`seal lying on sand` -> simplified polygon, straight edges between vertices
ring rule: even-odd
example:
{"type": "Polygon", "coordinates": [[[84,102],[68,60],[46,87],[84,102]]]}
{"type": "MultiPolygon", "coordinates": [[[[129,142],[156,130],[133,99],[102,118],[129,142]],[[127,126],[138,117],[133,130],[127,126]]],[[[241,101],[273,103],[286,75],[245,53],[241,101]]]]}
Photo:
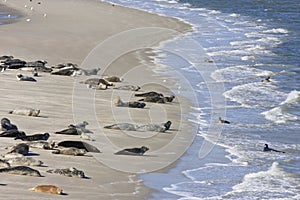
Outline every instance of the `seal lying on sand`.
{"type": "Polygon", "coordinates": [[[69,148],[59,149],[51,152],[54,154],[70,155],[77,156],[82,156],[86,154],[88,152],[84,149],[80,149],[73,147],[69,148]]]}
{"type": "Polygon", "coordinates": [[[38,148],[48,150],[53,150],[53,149],[55,146],[55,142],[53,141],[48,142],[46,141],[33,141],[29,143],[27,143],[30,147],[34,148],[38,148]]]}
{"type": "Polygon", "coordinates": [[[123,102],[120,97],[116,97],[114,100],[114,104],[118,107],[123,107],[138,108],[143,108],[147,105],[145,103],[135,102],[136,101],[132,102],[123,102]]]}
{"type": "Polygon", "coordinates": [[[57,144],[58,147],[74,147],[79,149],[83,149],[87,151],[88,152],[100,153],[100,150],[94,146],[86,142],[82,141],[62,141],[57,144]]]}
{"type": "Polygon", "coordinates": [[[8,154],[11,153],[16,153],[24,155],[24,156],[28,154],[29,150],[29,146],[28,145],[24,143],[19,143],[21,144],[14,145],[8,153],[8,154]]]}
{"type": "Polygon", "coordinates": [[[172,123],[170,122],[172,121],[169,121],[163,124],[151,124],[139,125],[127,123],[120,123],[107,126],[104,126],[104,128],[111,129],[121,130],[132,131],[150,131],[159,132],[163,132],[168,131],[172,123]]]}
{"type": "Polygon", "coordinates": [[[72,135],[80,135],[81,133],[82,132],[78,129],[74,127],[70,126],[69,127],[69,128],[59,131],[56,131],[55,134],[59,134],[72,135]]]}
{"type": "Polygon", "coordinates": [[[84,69],[80,68],[77,70],[75,70],[71,76],[85,75],[86,76],[97,75],[100,70],[101,70],[100,68],[90,69],[84,69]]]}
{"type": "Polygon", "coordinates": [[[13,165],[32,166],[42,166],[43,162],[39,160],[35,160],[35,159],[31,157],[21,156],[19,157],[17,157],[5,160],[10,164],[13,165]]]}
{"type": "Polygon", "coordinates": [[[43,134],[37,134],[26,136],[17,136],[15,139],[15,140],[20,139],[23,141],[34,141],[45,140],[49,140],[47,139],[51,136],[50,135],[49,133],[45,133],[43,134]]]}
{"type": "Polygon", "coordinates": [[[10,164],[5,160],[0,159],[0,168],[9,168],[10,166],[10,164]]]}
{"type": "Polygon", "coordinates": [[[17,126],[13,124],[11,124],[10,120],[7,118],[2,118],[1,121],[1,128],[3,131],[14,130],[18,130],[17,126]]]}
{"type": "Polygon", "coordinates": [[[27,81],[36,82],[37,80],[31,77],[23,75],[19,73],[19,74],[16,75],[17,79],[17,80],[22,81],[27,81]]]}
{"type": "Polygon", "coordinates": [[[37,117],[40,113],[40,110],[31,108],[20,108],[18,109],[18,108],[11,111],[7,112],[10,114],[21,115],[29,116],[33,116],[37,117]]]}
{"type": "Polygon", "coordinates": [[[48,170],[45,172],[56,174],[65,176],[69,177],[86,178],[86,177],[83,171],[77,169],[73,167],[69,167],[71,168],[61,169],[54,169],[48,170]]]}
{"type": "Polygon", "coordinates": [[[230,122],[226,120],[223,120],[220,116],[218,119],[218,123],[221,123],[230,124],[230,122]]]}
{"type": "Polygon", "coordinates": [[[144,146],[140,147],[142,148],[127,148],[122,150],[115,153],[117,155],[143,155],[147,150],[148,152],[149,148],[144,146]]]}
{"type": "Polygon", "coordinates": [[[1,134],[0,132],[0,137],[15,137],[13,138],[18,137],[26,136],[25,132],[17,130],[9,130],[2,132],[1,134]]]}
{"type": "Polygon", "coordinates": [[[268,147],[268,144],[265,144],[265,146],[263,150],[265,152],[272,151],[276,152],[285,153],[284,151],[279,151],[268,147]]]}
{"type": "Polygon", "coordinates": [[[42,177],[39,171],[26,166],[14,166],[16,167],[4,168],[0,169],[0,173],[5,173],[9,174],[22,175],[29,176],[42,177]]]}
{"type": "Polygon", "coordinates": [[[70,128],[75,128],[83,133],[93,133],[93,132],[87,129],[86,128],[86,127],[89,123],[85,121],[81,122],[83,123],[74,124],[76,125],[71,124],[67,127],[70,128]]]}
{"type": "Polygon", "coordinates": [[[52,185],[41,185],[37,186],[33,188],[29,189],[36,192],[40,192],[54,194],[62,195],[63,194],[63,190],[59,187],[52,185]]]}
{"type": "Polygon", "coordinates": [[[139,86],[131,85],[120,85],[122,86],[117,86],[112,89],[115,89],[122,90],[137,91],[141,89],[139,86]]]}
{"type": "Polygon", "coordinates": [[[173,94],[172,96],[168,97],[153,96],[152,98],[152,96],[148,96],[143,99],[137,100],[140,101],[148,102],[159,103],[163,103],[172,102],[175,97],[173,94]]]}
{"type": "Polygon", "coordinates": [[[91,79],[87,79],[86,81],[80,83],[82,83],[87,84],[93,86],[93,85],[95,86],[99,86],[101,84],[107,86],[113,86],[113,84],[109,82],[104,79],[100,78],[89,78],[91,79]]]}
{"type": "Polygon", "coordinates": [[[120,78],[116,76],[113,76],[109,77],[105,77],[104,79],[110,82],[120,82],[124,81],[120,78]]]}
{"type": "Polygon", "coordinates": [[[163,94],[152,91],[150,92],[143,93],[137,94],[134,95],[137,97],[164,97],[164,95],[163,94]]]}

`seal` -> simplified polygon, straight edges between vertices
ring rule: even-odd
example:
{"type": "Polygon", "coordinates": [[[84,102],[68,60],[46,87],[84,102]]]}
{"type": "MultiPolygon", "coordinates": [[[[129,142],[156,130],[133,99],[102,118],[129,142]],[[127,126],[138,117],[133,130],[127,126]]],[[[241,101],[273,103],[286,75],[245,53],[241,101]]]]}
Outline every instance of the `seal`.
{"type": "Polygon", "coordinates": [[[81,122],[83,123],[74,124],[76,125],[71,124],[67,127],[70,128],[75,128],[83,133],[93,133],[93,132],[87,129],[86,128],[86,127],[89,123],[85,121],[81,122]]]}
{"type": "Polygon", "coordinates": [[[137,91],[141,89],[139,86],[131,85],[120,85],[122,86],[117,86],[112,89],[124,90],[133,91],[137,91]]]}
{"type": "Polygon", "coordinates": [[[147,105],[145,103],[135,102],[136,101],[132,102],[123,102],[119,96],[114,99],[114,104],[118,107],[123,107],[138,108],[143,108],[147,105]]]}
{"type": "Polygon", "coordinates": [[[20,175],[31,176],[38,177],[42,177],[39,171],[26,166],[16,166],[14,167],[6,168],[2,168],[0,169],[0,173],[4,173],[11,174],[20,175]]]}
{"type": "Polygon", "coordinates": [[[46,141],[33,141],[28,143],[27,143],[30,147],[34,148],[38,148],[48,150],[53,150],[53,149],[55,146],[55,142],[53,141],[48,142],[46,141]]]}
{"type": "Polygon", "coordinates": [[[19,156],[21,157],[17,157],[6,160],[9,164],[13,165],[30,166],[42,166],[43,164],[43,162],[39,160],[37,160],[31,157],[19,156]]]}
{"type": "Polygon", "coordinates": [[[164,97],[165,96],[161,93],[159,93],[152,91],[150,92],[143,93],[135,94],[136,97],[158,97],[156,96],[160,97],[164,97]]]}
{"type": "Polygon", "coordinates": [[[108,81],[109,82],[122,82],[123,80],[123,79],[116,76],[112,76],[110,77],[105,77],[104,79],[108,81]]]}
{"type": "Polygon", "coordinates": [[[67,140],[65,141],[60,142],[56,145],[59,147],[72,147],[85,150],[85,151],[90,152],[97,153],[101,153],[101,151],[96,147],[86,142],[82,141],[73,141],[67,140]]]}
{"type": "Polygon", "coordinates": [[[160,124],[147,124],[141,125],[126,123],[119,123],[111,125],[105,126],[104,127],[104,128],[109,129],[121,130],[130,131],[142,131],[140,132],[148,131],[159,132],[163,132],[168,131],[172,123],[171,121],[167,121],[166,123],[160,124]]]}
{"type": "Polygon", "coordinates": [[[1,130],[3,131],[14,130],[18,130],[17,126],[13,124],[11,124],[10,120],[7,118],[2,118],[1,121],[1,130]]]}
{"type": "Polygon", "coordinates": [[[140,101],[148,102],[159,103],[163,103],[172,102],[175,97],[173,94],[172,96],[168,97],[152,96],[148,96],[143,99],[137,100],[140,101]]]}
{"type": "Polygon", "coordinates": [[[230,122],[226,120],[223,120],[220,116],[218,119],[218,123],[230,124],[230,122]]]}
{"type": "Polygon", "coordinates": [[[74,74],[74,72],[79,70],[78,66],[76,65],[78,64],[68,63],[61,63],[63,64],[59,64],[51,68],[54,68],[55,70],[51,72],[51,75],[57,75],[66,76],[70,76],[74,74]]]}
{"type": "Polygon", "coordinates": [[[104,79],[100,78],[89,78],[91,79],[87,79],[86,81],[80,83],[82,83],[87,84],[91,86],[99,86],[101,84],[107,86],[114,86],[112,85],[114,84],[110,83],[104,79]]]}
{"type": "Polygon", "coordinates": [[[23,141],[34,141],[45,140],[49,140],[47,139],[51,136],[50,135],[49,133],[45,133],[43,134],[37,134],[25,136],[17,136],[15,139],[15,140],[20,139],[23,141]]]}
{"type": "Polygon", "coordinates": [[[23,75],[19,73],[19,74],[16,75],[17,80],[21,81],[25,81],[36,82],[37,80],[31,77],[23,75]]]}
{"type": "Polygon", "coordinates": [[[149,150],[149,148],[145,146],[140,147],[142,148],[127,148],[122,150],[115,153],[113,154],[120,155],[135,155],[139,156],[144,155],[145,152],[149,150]]]}
{"type": "Polygon", "coordinates": [[[101,69],[102,68],[88,69],[84,69],[80,68],[79,70],[75,70],[71,76],[85,75],[86,76],[97,75],[98,73],[101,69]]]}
{"type": "Polygon", "coordinates": [[[55,169],[47,170],[46,172],[60,175],[69,177],[86,178],[86,177],[83,171],[77,169],[73,167],[69,167],[71,168],[61,169],[55,169]]]}
{"type": "Polygon", "coordinates": [[[81,133],[81,131],[75,127],[73,126],[69,126],[69,128],[59,131],[56,131],[55,134],[59,134],[72,135],[80,135],[81,133]]]}
{"type": "Polygon", "coordinates": [[[88,152],[84,149],[80,149],[73,147],[69,148],[59,149],[51,152],[54,154],[70,155],[77,156],[83,156],[88,152]]]}
{"type": "Polygon", "coordinates": [[[271,82],[270,78],[272,77],[269,76],[267,77],[263,80],[260,82],[268,83],[266,82],[271,82]]]}
{"type": "Polygon", "coordinates": [[[272,151],[276,152],[285,153],[284,151],[281,151],[273,149],[268,147],[268,144],[265,144],[265,146],[263,150],[264,152],[268,152],[272,151]]]}
{"type": "Polygon", "coordinates": [[[28,145],[24,143],[19,143],[21,144],[18,144],[12,147],[10,151],[9,150],[8,154],[12,153],[16,153],[24,155],[24,156],[28,154],[29,150],[29,145],[28,145]]]}
{"type": "Polygon", "coordinates": [[[39,185],[35,187],[30,189],[31,190],[36,192],[40,192],[54,194],[61,195],[63,194],[63,190],[59,187],[52,185],[39,185]]]}
{"type": "Polygon", "coordinates": [[[40,114],[40,110],[39,109],[27,108],[17,108],[8,112],[10,114],[20,115],[31,116],[37,117],[40,114]]]}
{"type": "Polygon", "coordinates": [[[25,132],[17,130],[11,129],[13,130],[2,131],[4,132],[0,133],[0,137],[15,137],[13,138],[18,137],[26,136],[25,132]]]}

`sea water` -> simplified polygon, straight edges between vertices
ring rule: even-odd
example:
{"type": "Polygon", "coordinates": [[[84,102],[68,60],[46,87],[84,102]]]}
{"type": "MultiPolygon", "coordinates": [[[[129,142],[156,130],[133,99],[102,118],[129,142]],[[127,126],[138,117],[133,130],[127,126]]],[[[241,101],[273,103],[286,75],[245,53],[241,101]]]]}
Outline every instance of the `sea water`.
{"type": "Polygon", "coordinates": [[[199,125],[199,131],[193,143],[184,156],[179,159],[176,166],[166,173],[152,173],[141,175],[146,185],[158,191],[153,194],[152,199],[300,199],[300,56],[300,0],[234,0],[228,1],[218,0],[111,0],[110,2],[159,14],[178,18],[193,25],[194,31],[182,37],[163,44],[157,51],[160,55],[155,60],[160,64],[169,66],[182,74],[190,83],[191,92],[197,95],[198,105],[191,114],[190,120],[199,125]],[[232,122],[222,128],[222,132],[216,135],[210,128],[211,122],[217,120],[216,110],[214,106],[222,105],[221,101],[214,101],[213,94],[216,88],[220,89],[219,93],[225,101],[224,108],[226,115],[221,116],[232,122]],[[207,156],[199,156],[199,150],[204,140],[209,141],[216,145],[207,156]],[[197,52],[206,56],[208,61],[214,61],[212,65],[196,62],[197,52]],[[265,142],[271,147],[286,153],[262,152],[265,142]],[[188,49],[183,41],[194,40],[200,45],[196,48],[192,45],[188,49]],[[180,57],[171,51],[172,47],[185,55],[180,57]],[[269,76],[270,82],[262,81],[269,76]]]}

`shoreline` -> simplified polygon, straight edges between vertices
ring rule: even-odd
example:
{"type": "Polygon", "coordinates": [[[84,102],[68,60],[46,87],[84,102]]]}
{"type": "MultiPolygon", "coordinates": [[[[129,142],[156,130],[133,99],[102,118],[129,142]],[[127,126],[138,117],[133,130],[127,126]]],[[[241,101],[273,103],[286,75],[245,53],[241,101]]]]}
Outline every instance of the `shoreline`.
{"type": "MultiPolygon", "coordinates": [[[[55,9],[54,5],[69,6],[74,0],[56,1],[50,3],[40,10],[34,8],[32,12],[22,6],[22,2],[8,5],[25,10],[27,15],[14,24],[1,25],[5,30],[13,33],[2,40],[6,42],[0,52],[1,55],[10,55],[30,61],[44,59],[48,61],[49,66],[64,62],[82,63],[83,55],[88,52],[101,41],[98,34],[101,32],[102,41],[118,32],[134,28],[139,28],[148,24],[155,27],[172,28],[186,32],[190,29],[189,25],[184,24],[178,20],[147,13],[133,9],[116,6],[97,1],[89,2],[87,7],[82,8],[84,1],[80,1],[73,8],[83,10],[88,7],[92,13],[101,7],[102,15],[115,16],[118,20],[111,19],[102,23],[111,26],[108,31],[100,31],[95,27],[85,25],[85,31],[92,29],[93,34],[84,35],[88,33],[77,28],[75,22],[79,23],[74,13],[63,14],[70,18],[60,21],[54,32],[51,28],[58,19],[53,17],[58,13],[55,9]],[[134,21],[129,24],[123,24],[116,28],[114,24],[118,21],[127,22],[124,16],[134,21]],[[68,33],[70,38],[77,39],[77,45],[72,45],[62,33],[68,33]],[[132,16],[143,16],[143,19],[133,20],[132,16]],[[69,29],[65,29],[63,21],[68,21],[69,29]],[[42,17],[46,10],[50,8],[51,12],[47,12],[47,17],[42,17]],[[47,23],[47,31],[41,28],[47,23]],[[36,34],[29,31],[33,29],[37,30],[36,34]],[[63,49],[53,48],[56,44],[63,49]],[[22,34],[15,32],[18,30],[23,30],[22,34]],[[82,48],[73,51],[78,46],[82,48]],[[55,36],[55,40],[48,36],[55,36]],[[119,9],[114,11],[111,9],[119,9]],[[34,42],[41,41],[41,43],[34,42]]],[[[16,71],[9,71],[2,74],[3,80],[12,83],[5,89],[11,99],[16,92],[24,99],[14,100],[9,104],[10,108],[25,103],[39,107],[48,118],[35,120],[37,127],[28,126],[32,118],[9,115],[9,117],[27,132],[38,132],[48,129],[52,132],[75,120],[72,111],[73,92],[77,79],[68,77],[56,77],[45,74],[38,81],[41,85],[32,89],[39,98],[28,97],[24,98],[29,85],[25,84],[20,88],[18,83],[13,82],[16,71]],[[66,101],[61,105],[56,104],[58,99],[60,101],[66,97],[66,101]],[[64,94],[56,94],[58,87],[64,94]],[[50,94],[59,95],[53,98],[50,94]],[[58,116],[63,111],[64,115],[58,116]],[[47,96],[46,100],[42,95],[47,96]],[[61,106],[65,107],[62,111],[61,106]]],[[[87,193],[92,191],[88,196],[92,197],[99,196],[109,199],[113,199],[117,197],[121,199],[144,199],[151,196],[153,190],[144,186],[138,178],[131,180],[132,175],[116,171],[113,166],[108,169],[103,162],[100,167],[101,173],[97,176],[98,167],[88,167],[93,179],[92,183],[84,183],[91,187],[95,184],[101,186],[99,190],[84,189],[88,191],[78,193],[76,197],[88,199],[87,193]],[[118,186],[118,189],[111,187],[108,183],[118,186]],[[96,181],[104,178],[106,183],[96,181]],[[130,186],[133,182],[134,188],[130,186]]],[[[169,89],[173,87],[172,83],[161,83],[162,76],[151,72],[151,61],[148,57],[149,52],[141,51],[143,63],[136,56],[137,51],[133,46],[134,52],[127,52],[111,62],[109,66],[101,71],[101,74],[124,76],[126,81],[132,81],[133,77],[135,83],[143,85],[143,91],[157,89],[162,92],[169,93],[169,89]],[[140,73],[147,74],[147,76],[137,77],[140,73]],[[157,88],[157,84],[164,84],[163,87],[157,88]]],[[[97,125],[89,115],[85,115],[85,119],[89,121],[91,129],[103,133],[96,136],[96,141],[100,141],[101,149],[101,158],[95,157],[92,162],[84,158],[80,167],[87,168],[83,163],[88,162],[95,164],[102,158],[104,163],[112,159],[111,153],[118,148],[135,145],[143,141],[143,138],[118,137],[115,131],[107,131],[99,130],[97,125]],[[114,142],[114,148],[101,141],[106,138],[114,142]]],[[[114,121],[113,115],[107,116],[114,109],[109,101],[116,95],[113,91],[101,91],[96,93],[96,114],[99,121],[105,125],[114,121]],[[105,119],[102,113],[106,113],[105,119]]],[[[151,149],[156,149],[156,151],[150,151],[149,156],[159,157],[161,149],[178,135],[187,131],[180,130],[189,126],[189,122],[184,122],[183,126],[174,124],[174,135],[168,134],[147,142],[151,149]]],[[[186,112],[189,105],[180,105],[187,100],[181,97],[173,105],[162,106],[168,117],[175,121],[181,120],[176,113],[186,112]]],[[[51,176],[47,175],[48,180],[54,181],[59,180],[69,194],[69,198],[74,199],[74,192],[83,189],[78,186],[74,188],[67,187],[63,177],[51,176]]],[[[149,122],[149,110],[141,114],[134,110],[130,112],[136,122],[149,122]]],[[[65,161],[52,160],[53,157],[43,152],[38,152],[51,168],[65,161]]],[[[173,33],[166,31],[167,36],[154,38],[147,42],[153,47],[168,38],[174,37],[173,33]]],[[[141,166],[150,161],[146,158],[138,159],[132,157],[132,161],[141,166]]],[[[0,107],[1,116],[5,116],[7,105],[0,107]]],[[[92,24],[99,21],[90,14],[88,20],[92,24]]],[[[27,198],[40,197],[39,194],[29,193],[27,198]]],[[[162,155],[157,162],[165,162],[167,155],[162,155]]],[[[97,63],[97,59],[92,59],[86,63],[97,63]]],[[[157,105],[150,104],[150,109],[157,109],[157,105]]],[[[58,136],[50,134],[56,140],[62,140],[58,136]]],[[[116,163],[129,162],[122,158],[116,163]]],[[[190,140],[189,136],[183,136],[185,141],[190,140]]],[[[162,171],[168,170],[170,168],[167,164],[162,171]]],[[[14,196],[20,195],[25,190],[21,189],[20,193],[14,196]]],[[[155,119],[159,121],[167,116],[155,119]]],[[[78,79],[85,79],[89,77],[80,77],[78,79]]],[[[7,193],[7,197],[15,194],[7,193]]],[[[16,182],[20,177],[13,178],[16,182]]],[[[154,165],[148,169],[155,169],[154,165]]],[[[4,176],[10,178],[14,175],[4,176]]],[[[69,163],[75,163],[76,159],[69,163]]],[[[88,19],[81,19],[82,22],[88,19]]],[[[154,32],[153,36],[158,32],[154,32]]],[[[6,144],[10,142],[8,139],[6,144]]]]}

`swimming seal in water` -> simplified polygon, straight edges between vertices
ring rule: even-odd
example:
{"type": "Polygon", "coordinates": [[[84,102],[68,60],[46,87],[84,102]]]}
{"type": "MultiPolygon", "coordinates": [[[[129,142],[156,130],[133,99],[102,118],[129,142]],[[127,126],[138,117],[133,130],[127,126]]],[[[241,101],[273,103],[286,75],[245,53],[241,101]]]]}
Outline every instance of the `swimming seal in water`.
{"type": "Polygon", "coordinates": [[[286,153],[283,151],[279,151],[268,147],[268,144],[265,144],[265,146],[263,150],[265,152],[273,151],[275,152],[286,153]]]}
{"type": "Polygon", "coordinates": [[[25,132],[13,129],[12,130],[2,131],[4,132],[0,133],[0,137],[15,137],[13,138],[18,137],[26,136],[25,132]]]}
{"type": "Polygon", "coordinates": [[[172,123],[171,121],[167,121],[166,123],[160,124],[147,124],[141,125],[126,123],[119,123],[111,125],[105,126],[104,127],[104,128],[109,129],[123,130],[130,131],[142,131],[142,132],[146,131],[163,132],[168,131],[172,123]]]}
{"type": "Polygon", "coordinates": [[[80,149],[73,147],[69,148],[67,148],[59,149],[51,152],[54,154],[70,155],[77,156],[83,156],[88,152],[84,149],[80,149]]]}
{"type": "Polygon", "coordinates": [[[17,108],[13,110],[8,112],[10,114],[20,115],[31,116],[37,117],[40,113],[40,110],[39,109],[27,108],[17,108]]]}
{"type": "Polygon", "coordinates": [[[79,149],[83,149],[87,151],[88,152],[100,153],[100,150],[94,146],[86,142],[82,141],[69,141],[67,140],[65,141],[60,142],[56,145],[59,147],[74,147],[79,149]]]}
{"type": "Polygon", "coordinates": [[[15,139],[15,140],[20,139],[23,141],[34,141],[45,140],[49,140],[47,139],[51,136],[50,135],[49,133],[45,133],[43,134],[37,134],[25,136],[17,136],[15,139]]]}
{"type": "Polygon", "coordinates": [[[16,167],[4,168],[0,169],[0,173],[14,174],[17,175],[34,176],[35,177],[42,177],[39,171],[26,166],[14,166],[16,167]]]}
{"type": "Polygon", "coordinates": [[[138,108],[143,108],[147,105],[145,103],[135,102],[136,101],[132,102],[123,102],[120,97],[116,97],[114,100],[114,104],[118,107],[123,107],[138,108]]]}
{"type": "Polygon", "coordinates": [[[31,77],[27,76],[24,75],[19,73],[19,74],[16,75],[17,79],[17,80],[21,81],[25,81],[36,82],[37,80],[31,77]]]}
{"type": "Polygon", "coordinates": [[[79,170],[73,167],[69,167],[71,168],[61,169],[54,169],[48,170],[45,172],[56,174],[65,176],[69,177],[86,178],[86,177],[83,171],[81,170],[79,170]]]}
{"type": "Polygon", "coordinates": [[[223,120],[220,116],[218,119],[218,123],[221,123],[230,124],[230,122],[226,120],[223,120]]]}
{"type": "Polygon", "coordinates": [[[122,150],[115,153],[117,155],[143,155],[147,150],[148,152],[149,148],[144,146],[140,147],[142,148],[127,148],[122,150]]]}
{"type": "Polygon", "coordinates": [[[18,130],[17,126],[13,124],[11,124],[10,120],[7,118],[2,118],[1,121],[1,128],[3,131],[14,130],[18,130]]]}
{"type": "Polygon", "coordinates": [[[59,187],[52,185],[39,185],[35,187],[30,189],[31,190],[36,192],[40,192],[54,194],[61,195],[63,194],[63,190],[59,187]]]}

